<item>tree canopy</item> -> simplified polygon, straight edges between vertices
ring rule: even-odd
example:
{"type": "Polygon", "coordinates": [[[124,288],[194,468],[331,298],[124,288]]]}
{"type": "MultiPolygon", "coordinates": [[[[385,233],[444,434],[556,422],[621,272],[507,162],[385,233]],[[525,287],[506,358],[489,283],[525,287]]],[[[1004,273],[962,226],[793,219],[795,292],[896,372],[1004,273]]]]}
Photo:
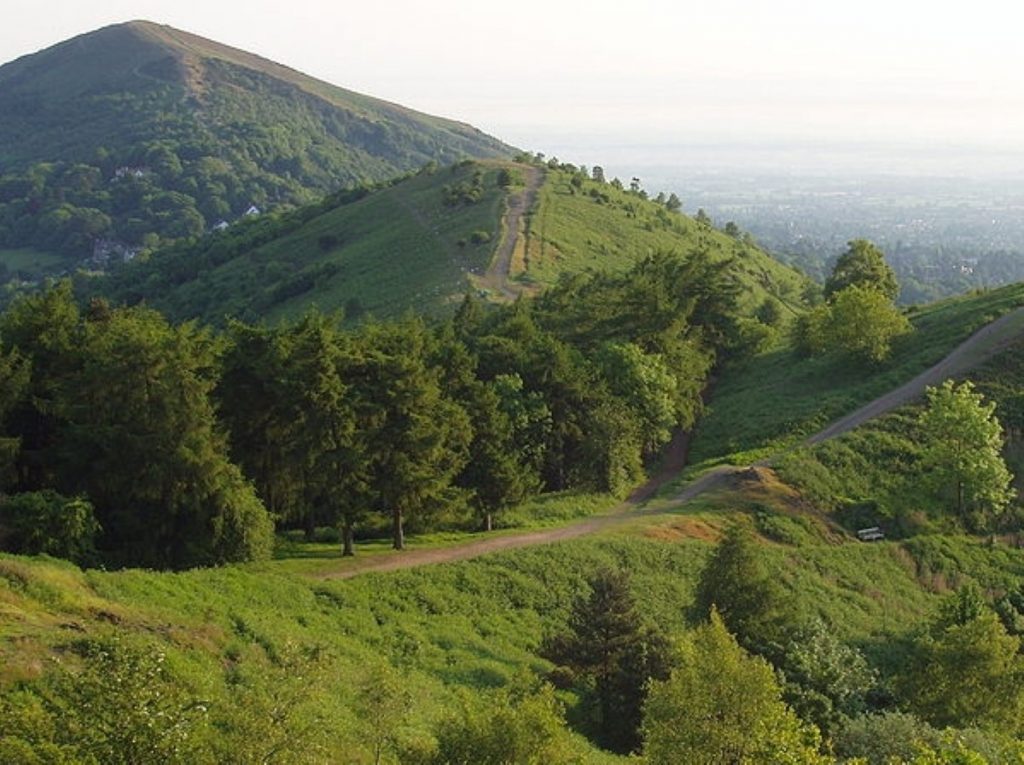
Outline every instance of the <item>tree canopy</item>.
{"type": "Polygon", "coordinates": [[[891,301],[895,300],[899,292],[899,286],[893,269],[885,262],[884,255],[873,243],[864,239],[857,239],[849,242],[847,251],[840,256],[834,266],[831,274],[825,283],[824,293],[826,298],[830,300],[838,293],[852,286],[871,288],[880,292],[891,301]]]}
{"type": "Polygon", "coordinates": [[[920,467],[925,485],[964,521],[973,526],[984,525],[985,517],[1002,512],[1014,496],[1010,486],[1012,477],[1002,457],[1003,431],[995,412],[995,404],[984,400],[969,380],[959,385],[948,379],[940,386],[927,388],[927,405],[919,419],[926,446],[922,454],[920,467]]]}

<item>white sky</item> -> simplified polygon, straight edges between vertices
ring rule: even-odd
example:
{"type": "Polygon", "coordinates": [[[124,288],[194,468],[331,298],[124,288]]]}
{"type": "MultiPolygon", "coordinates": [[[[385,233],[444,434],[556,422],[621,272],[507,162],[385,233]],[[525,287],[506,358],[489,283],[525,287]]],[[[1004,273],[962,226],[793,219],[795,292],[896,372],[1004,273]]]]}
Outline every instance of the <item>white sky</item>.
{"type": "Polygon", "coordinates": [[[672,2],[657,0],[358,0],[309,1],[231,0],[4,0],[0,42],[1,62],[110,23],[139,18],[165,23],[258,53],[335,84],[434,113],[466,120],[513,144],[540,150],[616,142],[657,143],[792,141],[873,141],[941,148],[953,143],[991,149],[1024,149],[1024,6],[1008,0],[711,0],[672,2]]]}

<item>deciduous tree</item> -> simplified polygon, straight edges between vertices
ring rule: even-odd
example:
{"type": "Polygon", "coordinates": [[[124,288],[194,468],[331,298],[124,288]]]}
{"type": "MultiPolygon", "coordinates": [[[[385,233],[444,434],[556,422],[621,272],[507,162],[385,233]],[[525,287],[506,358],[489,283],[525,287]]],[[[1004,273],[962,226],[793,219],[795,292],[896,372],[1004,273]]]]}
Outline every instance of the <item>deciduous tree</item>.
{"type": "Polygon", "coordinates": [[[969,380],[957,385],[950,379],[940,386],[927,388],[927,404],[919,420],[926,446],[920,464],[924,483],[966,522],[976,525],[982,523],[987,515],[997,514],[1005,508],[1013,497],[1011,486],[1012,477],[1002,457],[1003,430],[995,414],[995,403],[986,403],[969,380]]]}
{"type": "Polygon", "coordinates": [[[644,710],[643,733],[645,759],[652,765],[677,765],[682,762],[697,765],[718,765],[722,763],[796,765],[826,763],[818,752],[819,734],[813,726],[803,724],[784,703],[771,666],[763,659],[748,655],[729,633],[716,611],[712,610],[709,622],[697,628],[681,646],[676,667],[666,681],[652,683],[644,710]]]}

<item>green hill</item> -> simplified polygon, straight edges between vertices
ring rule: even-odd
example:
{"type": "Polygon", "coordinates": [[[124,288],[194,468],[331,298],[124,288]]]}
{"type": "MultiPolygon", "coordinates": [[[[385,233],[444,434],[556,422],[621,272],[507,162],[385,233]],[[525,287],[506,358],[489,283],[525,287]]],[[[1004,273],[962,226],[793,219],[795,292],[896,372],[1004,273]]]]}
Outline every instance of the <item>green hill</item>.
{"type": "Polygon", "coordinates": [[[508,157],[512,149],[469,125],[424,114],[324,83],[274,62],[170,27],[139,21],[102,28],[0,66],[0,248],[32,247],[78,259],[91,255],[95,239],[109,240],[115,257],[177,238],[201,235],[220,220],[233,221],[253,205],[263,209],[308,203],[329,192],[365,181],[382,180],[435,161],[448,164],[462,157],[508,157]]]}
{"type": "Polygon", "coordinates": [[[777,303],[778,322],[798,313],[806,279],[757,248],[632,193],[586,179],[572,166],[542,167],[500,161],[464,162],[450,168],[421,172],[366,193],[345,194],[279,217],[247,221],[193,244],[156,253],[146,263],[132,263],[100,282],[85,281],[84,292],[98,291],[118,302],[147,302],[175,319],[196,318],[220,324],[226,316],[275,319],[300,314],[313,304],[326,311],[344,309],[351,319],[367,312],[379,317],[397,316],[410,309],[427,315],[450,311],[467,291],[474,290],[498,302],[516,293],[535,294],[564,275],[588,270],[621,272],[648,255],[659,252],[688,253],[705,251],[717,259],[734,259],[733,275],[742,285],[743,309],[751,315],[767,302],[777,303]],[[507,232],[505,212],[512,203],[522,204],[528,174],[542,171],[543,182],[515,232],[507,232]],[[498,248],[515,243],[506,280],[487,272],[498,248]]]}
{"type": "MultiPolygon", "coordinates": [[[[772,579],[795,630],[787,644],[760,649],[778,667],[787,702],[803,718],[824,726],[823,763],[878,750],[849,739],[849,730],[868,725],[871,746],[914,748],[918,742],[984,751],[983,759],[935,759],[931,762],[1014,762],[1019,756],[1020,717],[1002,727],[952,699],[975,699],[1023,669],[1016,649],[1024,632],[1024,554],[1019,546],[1020,513],[1014,506],[984,538],[968,535],[940,508],[923,511],[912,468],[921,443],[905,410],[818,447],[793,451],[773,470],[745,470],[691,503],[658,498],[627,522],[592,535],[445,564],[441,548],[467,538],[454,532],[412,539],[411,546],[437,555],[433,566],[340,579],[378,556],[398,555],[367,544],[354,559],[341,558],[335,529],[320,528],[318,541],[279,537],[276,560],[178,572],[84,570],[57,560],[0,554],[0,760],[15,762],[119,761],[145,741],[147,762],[340,762],[443,763],[438,741],[457,735],[474,763],[485,741],[508,763],[520,746],[546,749],[532,761],[607,764],[639,761],[602,751],[594,734],[592,685],[551,658],[552,640],[578,624],[574,603],[589,595],[596,571],[615,569],[629,572],[629,588],[643,622],[682,647],[675,661],[686,661],[698,582],[724,530],[740,516],[749,520],[758,562],[744,573],[772,579]],[[962,664],[972,681],[945,685],[937,707],[908,680],[908,669],[962,664]],[[1014,656],[1006,667],[983,664],[992,645],[969,640],[985,624],[1014,656]],[[885,524],[888,541],[859,543],[851,531],[869,522],[885,524]],[[926,653],[960,639],[963,652],[926,653]],[[872,727],[888,720],[912,726],[896,730],[872,727]]],[[[976,328],[1024,302],[1021,285],[928,306],[915,315],[916,331],[885,366],[845,366],[833,359],[802,360],[781,346],[725,370],[695,447],[702,458],[780,446],[936,361],[976,328]],[[765,416],[727,441],[723,436],[759,411],[765,416]]],[[[976,372],[983,391],[1000,404],[1020,470],[1023,347],[1017,343],[976,372]]],[[[400,193],[432,199],[435,177],[426,174],[321,213],[325,215],[400,193]]],[[[450,190],[474,177],[477,168],[466,166],[446,174],[450,190]]],[[[602,503],[563,494],[559,507],[602,503]]],[[[298,233],[316,217],[291,221],[298,233]]]]}
{"type": "Polygon", "coordinates": [[[572,171],[550,170],[530,221],[525,245],[515,254],[513,273],[515,277],[524,286],[546,286],[555,282],[561,273],[587,269],[621,271],[643,257],[660,251],[683,252],[705,251],[719,258],[735,258],[736,276],[744,287],[741,300],[748,311],[756,310],[769,296],[778,299],[782,313],[791,317],[800,308],[803,290],[809,282],[796,271],[781,264],[747,238],[731,236],[691,217],[670,211],[665,205],[649,199],[644,194],[593,180],[572,171]]]}

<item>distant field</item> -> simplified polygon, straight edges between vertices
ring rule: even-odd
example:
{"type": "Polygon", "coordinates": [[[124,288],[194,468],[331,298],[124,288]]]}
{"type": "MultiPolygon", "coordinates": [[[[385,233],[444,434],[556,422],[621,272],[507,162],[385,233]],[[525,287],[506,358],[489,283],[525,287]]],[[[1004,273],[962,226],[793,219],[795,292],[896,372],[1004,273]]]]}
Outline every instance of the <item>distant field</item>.
{"type": "Polygon", "coordinates": [[[0,262],[7,266],[8,272],[23,271],[39,276],[59,271],[70,263],[66,257],[58,254],[44,252],[29,248],[20,249],[0,249],[0,262]]]}

